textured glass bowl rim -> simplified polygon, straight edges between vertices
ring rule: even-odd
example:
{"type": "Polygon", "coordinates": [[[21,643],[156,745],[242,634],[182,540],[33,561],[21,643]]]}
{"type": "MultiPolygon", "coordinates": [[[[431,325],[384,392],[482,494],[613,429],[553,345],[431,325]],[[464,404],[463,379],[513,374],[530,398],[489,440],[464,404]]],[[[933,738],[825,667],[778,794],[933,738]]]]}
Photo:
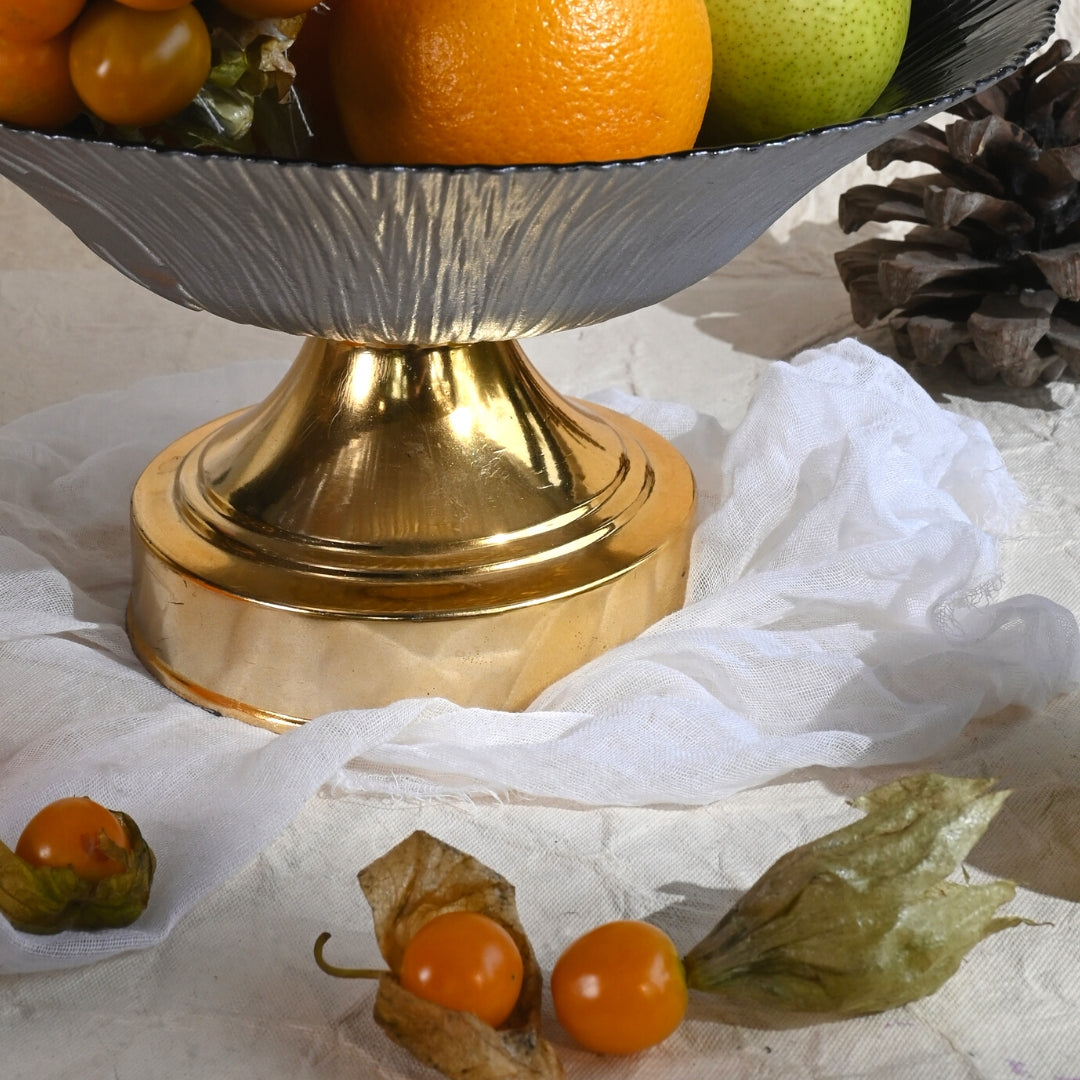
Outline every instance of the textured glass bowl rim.
{"type": "MultiPolygon", "coordinates": [[[[508,165],[477,164],[443,165],[364,164],[349,162],[326,162],[217,151],[199,151],[70,134],[65,132],[43,132],[1,123],[0,127],[57,142],[92,143],[114,147],[118,151],[137,153],[149,152],[159,156],[236,162],[240,164],[291,169],[344,170],[366,173],[404,173],[421,175],[466,174],[569,173],[583,171],[641,167],[657,162],[717,157],[754,152],[764,146],[793,144],[825,134],[869,127],[920,114],[932,114],[947,110],[951,105],[982,92],[1022,68],[1052,37],[1053,30],[1048,37],[1031,41],[1022,48],[1014,61],[977,80],[944,94],[918,101],[891,112],[870,112],[851,121],[818,127],[770,140],[737,143],[716,147],[696,147],[680,152],[632,158],[561,163],[527,163],[508,165]]],[[[1041,12],[1046,17],[1056,17],[1062,0],[1046,0],[1041,12]]]]}

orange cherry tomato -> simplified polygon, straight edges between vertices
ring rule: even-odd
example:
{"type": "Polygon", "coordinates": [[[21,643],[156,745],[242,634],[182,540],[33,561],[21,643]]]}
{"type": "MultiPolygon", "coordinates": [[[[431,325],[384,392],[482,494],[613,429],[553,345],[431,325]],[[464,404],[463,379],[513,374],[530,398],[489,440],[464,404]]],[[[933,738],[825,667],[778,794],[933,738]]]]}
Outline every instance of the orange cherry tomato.
{"type": "Polygon", "coordinates": [[[83,8],[86,0],[4,0],[0,5],[0,37],[9,41],[32,42],[42,42],[59,34],[73,23],[83,8]]]}
{"type": "Polygon", "coordinates": [[[512,936],[503,926],[485,915],[468,911],[452,911],[437,916],[422,926],[406,945],[399,975],[402,986],[417,996],[451,1009],[472,1013],[492,1027],[498,1027],[510,1016],[520,995],[523,979],[523,964],[521,954],[512,936]]]}
{"type": "Polygon", "coordinates": [[[119,126],[142,127],[160,122],[183,110],[193,99],[205,81],[211,67],[211,43],[207,27],[198,11],[189,3],[170,11],[141,11],[112,0],[92,0],[74,27],[70,51],[70,70],[75,89],[89,110],[102,120],[119,126]]]}
{"type": "Polygon", "coordinates": [[[43,130],[53,130],[63,127],[82,111],[82,104],[73,87],[68,68],[68,49],[70,34],[66,32],[41,42],[21,42],[0,38],[0,121],[43,130]]]}
{"type": "Polygon", "coordinates": [[[190,0],[119,0],[119,2],[131,8],[144,11],[169,11],[181,7],[190,0]]]}
{"type": "Polygon", "coordinates": [[[233,13],[248,19],[277,18],[285,18],[298,15],[309,10],[317,4],[320,0],[221,0],[222,5],[233,13]]]}
{"type": "Polygon", "coordinates": [[[16,844],[15,854],[33,866],[65,867],[69,866],[82,878],[98,881],[123,871],[124,864],[101,849],[102,833],[119,848],[130,851],[130,839],[120,820],[110,811],[87,797],[68,797],[52,802],[39,811],[25,827],[16,844]]]}
{"type": "Polygon", "coordinates": [[[550,986],[557,1017],[566,1031],[585,1048],[603,1054],[631,1054],[652,1046],[667,1038],[680,1024],[687,1008],[688,994],[682,961],[671,939],[659,929],[642,921],[624,920],[604,924],[577,939],[563,952],[552,971],[550,986]]]}

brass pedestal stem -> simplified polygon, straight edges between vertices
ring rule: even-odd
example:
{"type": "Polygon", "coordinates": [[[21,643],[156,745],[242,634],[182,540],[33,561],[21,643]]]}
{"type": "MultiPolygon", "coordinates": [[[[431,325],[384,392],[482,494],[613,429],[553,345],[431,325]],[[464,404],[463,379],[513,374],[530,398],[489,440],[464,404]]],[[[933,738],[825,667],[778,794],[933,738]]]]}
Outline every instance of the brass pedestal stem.
{"type": "Polygon", "coordinates": [[[431,348],[375,348],[310,338],[284,380],[261,405],[196,429],[160,454],[140,477],[132,502],[134,581],[128,616],[129,633],[139,657],[159,679],[189,700],[277,730],[329,711],[382,705],[405,697],[442,696],[463,704],[520,710],[544,687],[678,607],[683,599],[693,515],[693,481],[685,462],[664,439],[622,415],[562,398],[543,381],[514,342],[431,348]]]}

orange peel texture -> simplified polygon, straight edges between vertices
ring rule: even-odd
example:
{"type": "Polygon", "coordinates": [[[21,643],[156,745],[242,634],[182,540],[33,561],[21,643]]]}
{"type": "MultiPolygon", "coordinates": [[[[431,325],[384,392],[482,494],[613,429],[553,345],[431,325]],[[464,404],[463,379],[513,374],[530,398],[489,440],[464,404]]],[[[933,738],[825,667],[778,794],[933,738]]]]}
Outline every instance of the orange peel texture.
{"type": "Polygon", "coordinates": [[[331,69],[347,140],[358,161],[370,164],[517,164],[615,160],[678,152],[691,148],[699,132],[709,94],[712,60],[711,35],[704,0],[408,0],[336,0],[331,12],[336,23],[331,49],[331,69]]]}

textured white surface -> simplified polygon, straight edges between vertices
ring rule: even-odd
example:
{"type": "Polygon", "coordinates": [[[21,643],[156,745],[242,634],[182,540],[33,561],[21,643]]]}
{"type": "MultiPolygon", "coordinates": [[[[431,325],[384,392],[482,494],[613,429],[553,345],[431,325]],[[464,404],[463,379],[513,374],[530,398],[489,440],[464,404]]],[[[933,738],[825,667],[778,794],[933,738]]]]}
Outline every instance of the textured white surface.
{"type": "MultiPolygon", "coordinates": [[[[426,828],[498,868],[517,883],[521,915],[546,971],[569,939],[600,920],[626,916],[653,917],[686,948],[781,851],[852,819],[843,799],[901,771],[880,769],[811,771],[695,809],[581,809],[553,801],[392,799],[357,795],[313,798],[275,843],[181,921],[162,946],[67,973],[0,978],[0,1041],[5,1079],[40,1080],[154,1077],[162,1080],[432,1077],[386,1040],[370,1020],[372,989],[319,976],[309,956],[317,932],[331,929],[335,959],[373,962],[376,954],[354,872],[414,828],[426,828]]],[[[548,1009],[545,1020],[572,1080],[885,1077],[1073,1080],[1080,1075],[1080,696],[1073,693],[1036,712],[1009,710],[970,725],[927,765],[950,772],[999,776],[1015,793],[969,862],[972,876],[1010,876],[1022,884],[1011,910],[1042,923],[1004,933],[974,951],[953,980],[934,997],[884,1016],[800,1031],[758,1032],[716,1025],[700,1001],[674,1040],[635,1060],[602,1060],[571,1048],[548,1009]]],[[[831,266],[832,252],[847,242],[830,223],[837,192],[852,181],[847,169],[721,272],[663,304],[592,329],[536,340],[528,351],[554,383],[570,393],[613,385],[649,398],[686,402],[731,424],[741,416],[768,362],[852,331],[846,298],[831,266]]],[[[100,264],[23,196],[0,186],[0,421],[91,391],[123,387],[147,374],[213,368],[230,359],[291,359],[297,342],[171,307],[100,264]]],[[[1071,381],[1020,393],[925,375],[923,384],[952,410],[982,420],[1029,502],[1028,514],[1003,543],[1002,594],[1040,593],[1080,612],[1080,492],[1080,393],[1071,381]]],[[[1060,29],[1080,42],[1080,4],[1065,0],[1060,29]]],[[[0,688],[0,724],[20,725],[11,687],[0,688]]]]}

